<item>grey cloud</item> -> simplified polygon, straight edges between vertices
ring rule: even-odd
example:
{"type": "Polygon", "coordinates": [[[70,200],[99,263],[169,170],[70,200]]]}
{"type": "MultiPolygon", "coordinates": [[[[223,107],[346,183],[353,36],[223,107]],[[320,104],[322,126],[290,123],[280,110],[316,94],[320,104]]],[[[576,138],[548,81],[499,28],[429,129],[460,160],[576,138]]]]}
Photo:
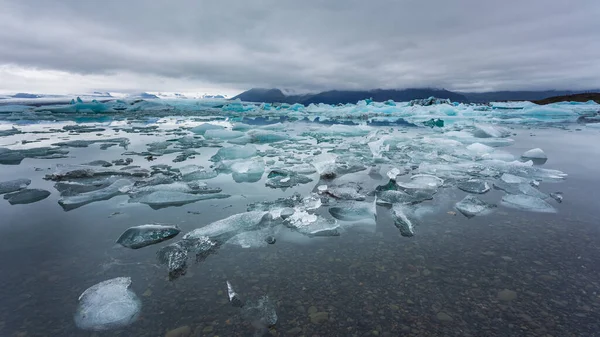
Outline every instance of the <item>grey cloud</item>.
{"type": "Polygon", "coordinates": [[[256,87],[281,87],[314,90],[337,88],[392,88],[433,86],[464,90],[543,89],[551,88],[580,89],[600,87],[600,49],[596,42],[600,26],[600,2],[595,0],[567,1],[489,1],[473,0],[441,1],[395,0],[295,1],[260,0],[256,1],[200,1],[196,0],[156,1],[0,0],[0,64],[92,75],[103,74],[138,73],[239,88],[256,87]]]}

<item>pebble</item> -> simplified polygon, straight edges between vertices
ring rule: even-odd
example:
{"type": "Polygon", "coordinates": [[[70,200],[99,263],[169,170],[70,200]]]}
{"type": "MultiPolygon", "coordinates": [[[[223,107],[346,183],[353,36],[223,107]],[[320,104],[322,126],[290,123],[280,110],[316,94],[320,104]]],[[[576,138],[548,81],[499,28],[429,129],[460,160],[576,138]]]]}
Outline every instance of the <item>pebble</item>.
{"type": "Polygon", "coordinates": [[[499,291],[497,296],[499,300],[507,302],[511,301],[517,298],[517,293],[514,291],[506,289],[499,291]]]}
{"type": "Polygon", "coordinates": [[[213,332],[213,328],[212,326],[208,326],[206,327],[201,331],[204,333],[211,333],[213,332]]]}
{"type": "Polygon", "coordinates": [[[309,314],[310,318],[310,319],[313,324],[319,324],[328,320],[329,318],[329,313],[325,312],[317,312],[309,314]]]}
{"type": "Polygon", "coordinates": [[[302,332],[302,328],[298,327],[296,327],[291,329],[286,332],[287,335],[296,335],[302,332]]]}
{"type": "Polygon", "coordinates": [[[439,321],[444,322],[449,322],[453,321],[453,318],[451,316],[444,312],[438,312],[436,316],[439,321]]]}
{"type": "Polygon", "coordinates": [[[165,336],[166,337],[186,337],[190,336],[191,332],[191,328],[188,326],[183,326],[167,332],[165,336]]]}
{"type": "Polygon", "coordinates": [[[313,306],[310,306],[308,310],[309,315],[310,314],[313,314],[317,312],[318,311],[317,307],[313,306]]]}

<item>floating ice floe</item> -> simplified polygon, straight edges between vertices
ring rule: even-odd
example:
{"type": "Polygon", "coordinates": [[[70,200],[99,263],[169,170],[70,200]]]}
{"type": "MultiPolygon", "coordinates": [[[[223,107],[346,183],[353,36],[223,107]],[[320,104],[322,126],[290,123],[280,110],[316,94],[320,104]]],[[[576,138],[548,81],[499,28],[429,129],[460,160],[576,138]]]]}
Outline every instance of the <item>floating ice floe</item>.
{"type": "Polygon", "coordinates": [[[497,207],[495,204],[491,204],[487,203],[472,195],[468,195],[455,205],[456,209],[460,211],[464,215],[468,218],[471,218],[477,215],[484,215],[490,213],[493,209],[497,207]]]}
{"type": "Polygon", "coordinates": [[[80,329],[98,331],[110,330],[120,328],[128,325],[136,321],[139,316],[141,309],[141,302],[135,293],[129,289],[131,282],[131,277],[120,277],[101,282],[89,288],[83,292],[79,298],[79,303],[74,318],[76,324],[80,329]]]}
{"type": "Polygon", "coordinates": [[[539,198],[534,196],[524,195],[520,195],[506,194],[502,199],[502,204],[507,207],[519,209],[527,211],[546,213],[555,213],[556,209],[545,201],[539,198]]]}
{"type": "Polygon", "coordinates": [[[37,202],[47,198],[51,193],[48,191],[40,189],[21,189],[21,190],[4,195],[4,199],[8,200],[11,205],[24,204],[28,204],[37,202]]]}
{"type": "Polygon", "coordinates": [[[167,225],[149,224],[129,228],[117,239],[117,243],[125,247],[133,249],[138,249],[170,239],[179,234],[181,230],[177,226],[167,225]]]}
{"type": "Polygon", "coordinates": [[[0,194],[15,192],[25,188],[31,184],[31,180],[29,179],[24,178],[20,179],[17,179],[9,181],[0,182],[0,194]]]}

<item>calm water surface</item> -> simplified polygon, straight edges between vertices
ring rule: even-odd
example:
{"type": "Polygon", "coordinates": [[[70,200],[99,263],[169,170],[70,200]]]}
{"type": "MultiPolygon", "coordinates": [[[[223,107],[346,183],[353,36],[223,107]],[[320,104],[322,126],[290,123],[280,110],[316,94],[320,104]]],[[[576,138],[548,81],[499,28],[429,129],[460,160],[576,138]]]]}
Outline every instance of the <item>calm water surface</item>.
{"type": "MultiPolygon", "coordinates": [[[[188,325],[186,336],[253,336],[257,331],[228,303],[226,281],[230,281],[245,298],[257,298],[266,294],[276,302],[279,323],[266,334],[286,336],[600,336],[600,177],[597,170],[600,165],[599,131],[590,129],[575,132],[575,128],[516,129],[515,144],[505,149],[516,155],[534,147],[542,147],[550,158],[543,167],[560,169],[569,175],[563,183],[543,183],[540,189],[545,192],[563,191],[565,197],[556,214],[529,213],[501,207],[490,215],[466,219],[452,207],[467,194],[454,189],[426,203],[437,211],[423,218],[413,238],[401,237],[386,210],[380,207],[375,230],[356,229],[335,238],[306,239],[295,236],[283,237],[271,246],[248,249],[227,245],[201,263],[192,265],[184,277],[170,282],[165,267],[157,264],[155,252],[168,242],[133,251],[116,247],[114,242],[127,227],[155,222],[178,224],[184,232],[246,210],[248,202],[273,199],[299,192],[304,196],[314,188],[314,183],[283,191],[264,188],[264,180],[255,184],[238,184],[220,176],[211,182],[235,197],[155,210],[145,205],[127,203],[127,197],[119,197],[66,212],[56,203],[59,197],[51,182],[41,179],[57,163],[120,158],[124,149],[115,147],[101,152],[95,144],[85,149],[71,149],[71,160],[24,160],[20,166],[0,166],[0,181],[23,177],[32,178],[31,188],[42,188],[53,192],[49,198],[34,204],[13,206],[0,201],[0,336],[164,336],[168,331],[188,325]],[[127,275],[133,279],[131,289],[143,300],[141,319],[124,329],[105,332],[80,331],[72,321],[80,293],[100,281],[127,275]]],[[[131,137],[131,151],[150,141],[152,136],[131,137]]],[[[493,190],[481,198],[498,203],[502,194],[493,190]]],[[[212,155],[217,149],[201,149],[203,157],[212,155]]],[[[134,157],[134,164],[148,165],[142,157],[134,157]]],[[[170,163],[171,157],[166,156],[153,163],[170,163]]]]}

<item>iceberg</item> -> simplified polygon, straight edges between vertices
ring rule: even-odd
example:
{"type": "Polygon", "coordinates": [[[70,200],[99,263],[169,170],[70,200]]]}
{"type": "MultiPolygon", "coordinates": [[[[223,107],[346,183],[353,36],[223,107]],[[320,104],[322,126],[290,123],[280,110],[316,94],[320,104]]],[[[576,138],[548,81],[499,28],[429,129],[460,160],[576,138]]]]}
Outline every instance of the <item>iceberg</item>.
{"type": "Polygon", "coordinates": [[[251,183],[259,181],[262,178],[265,168],[264,160],[261,158],[257,158],[247,161],[239,161],[231,165],[232,176],[234,181],[238,183],[245,182],[251,183]]]}
{"type": "Polygon", "coordinates": [[[79,303],[74,318],[75,323],[80,329],[98,331],[112,330],[126,326],[136,321],[139,316],[142,306],[141,302],[135,293],[129,289],[131,282],[131,277],[120,277],[101,282],[85,290],[79,298],[79,303]]]}
{"type": "Polygon", "coordinates": [[[224,147],[219,149],[215,155],[209,159],[214,162],[218,162],[224,160],[247,159],[256,156],[257,150],[255,146],[250,144],[243,146],[238,146],[224,147]]]}
{"type": "Polygon", "coordinates": [[[536,148],[527,151],[523,153],[521,157],[523,158],[530,159],[547,159],[547,156],[542,149],[538,148],[536,148]]]}

